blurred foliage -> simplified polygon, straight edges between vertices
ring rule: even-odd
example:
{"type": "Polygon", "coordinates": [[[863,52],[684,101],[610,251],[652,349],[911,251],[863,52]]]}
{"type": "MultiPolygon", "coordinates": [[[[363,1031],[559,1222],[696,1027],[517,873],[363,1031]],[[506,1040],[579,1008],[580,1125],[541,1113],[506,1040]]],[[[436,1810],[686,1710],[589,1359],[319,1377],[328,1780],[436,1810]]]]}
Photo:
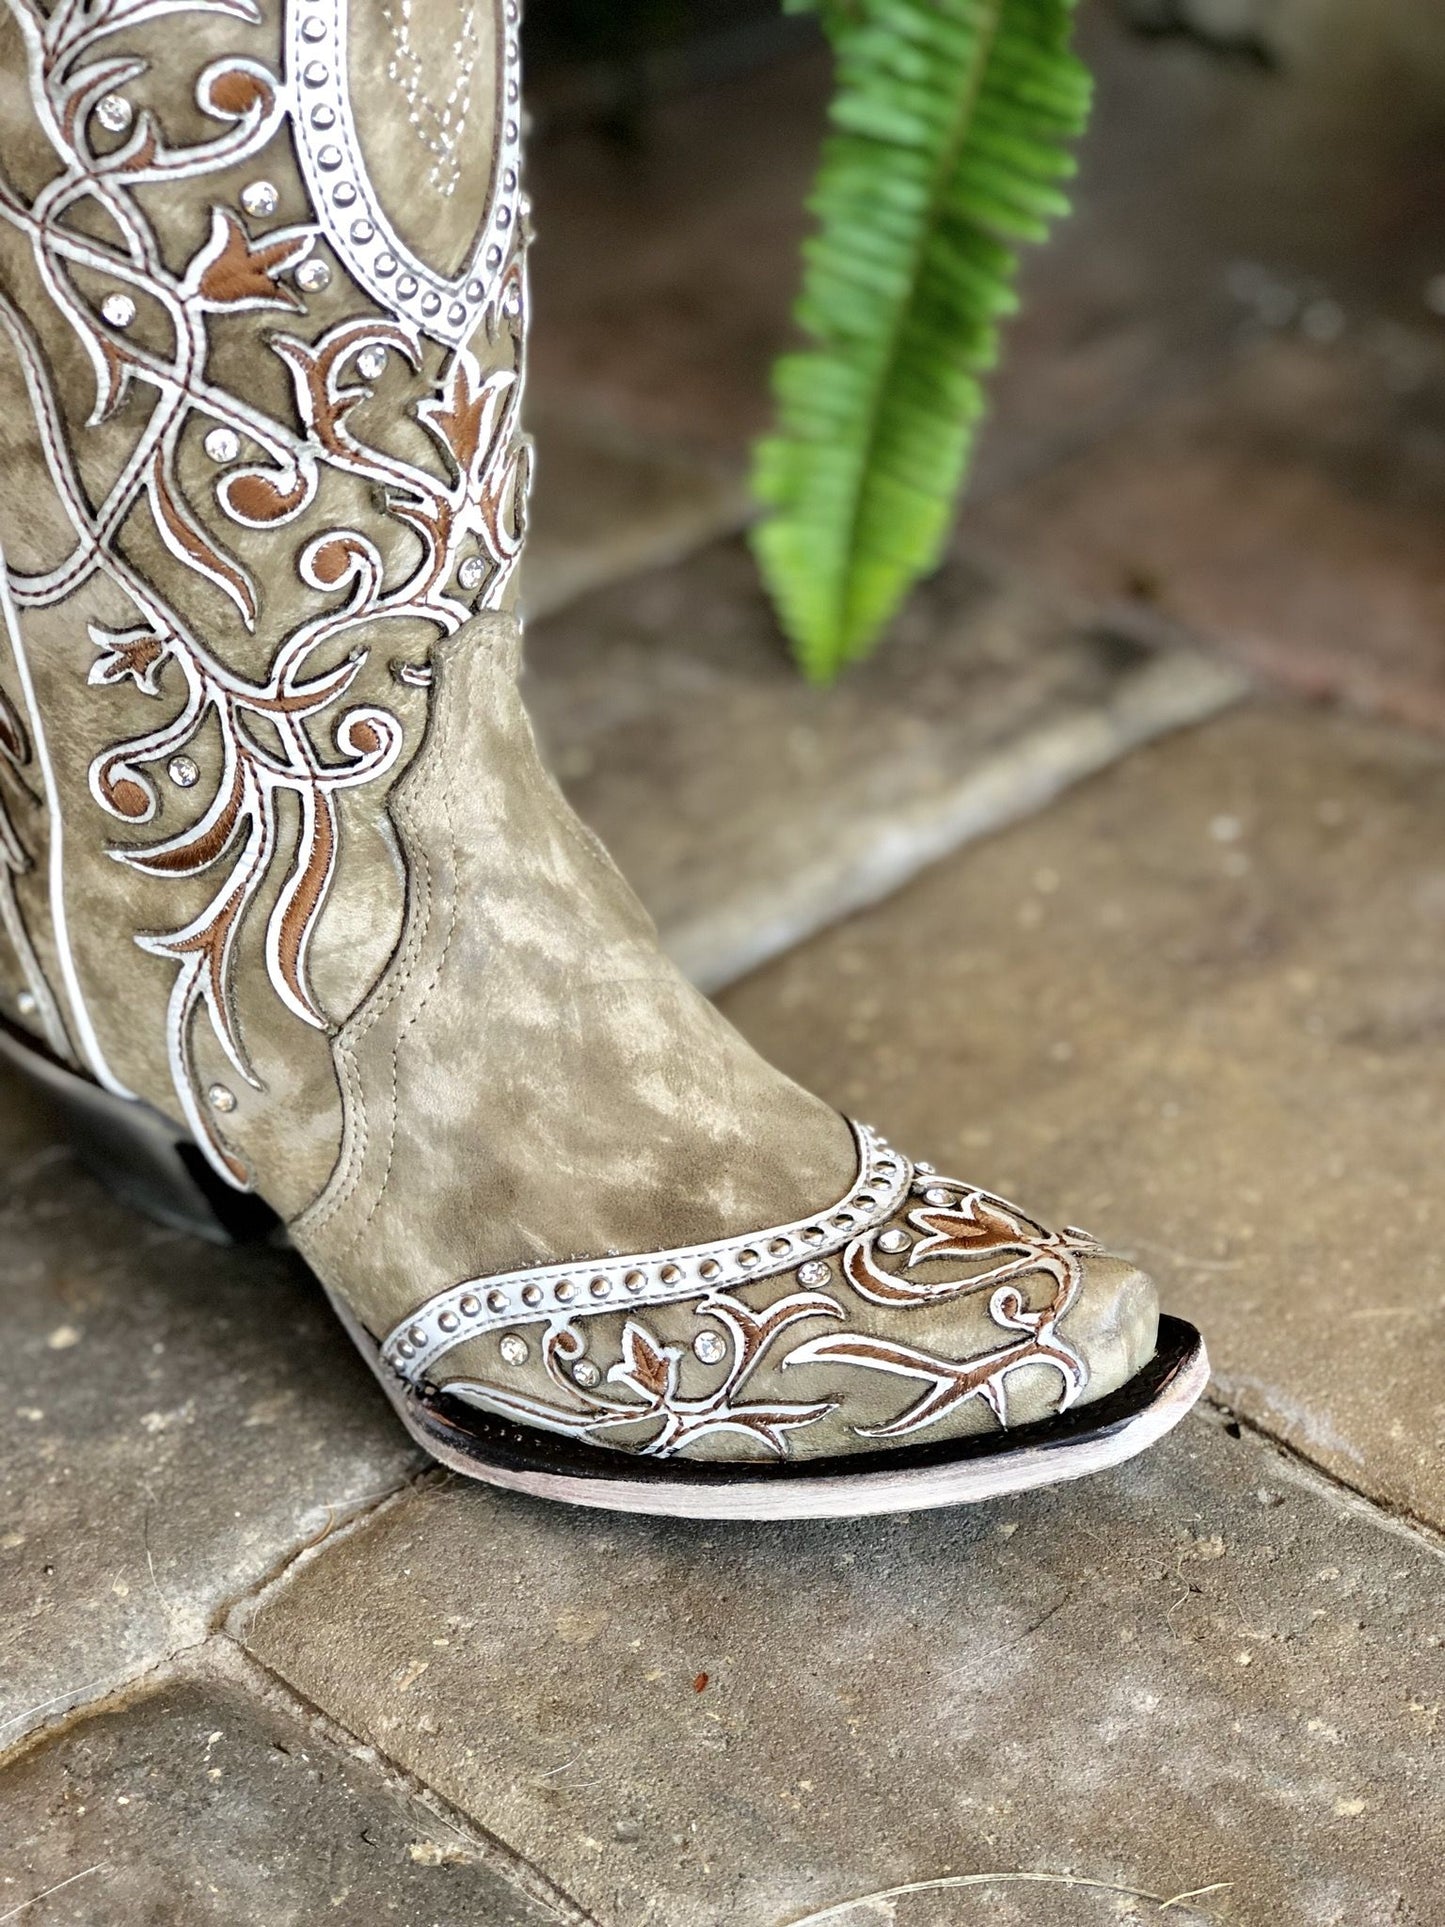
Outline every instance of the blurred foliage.
{"type": "Polygon", "coordinates": [[[811,208],[815,218],[796,317],[809,345],[780,359],[774,373],[778,424],[756,450],[753,488],[765,513],[752,538],[759,564],[802,669],[820,683],[869,651],[915,581],[936,564],[948,533],[983,404],[981,379],[998,357],[998,320],[1013,310],[1018,247],[1040,239],[1069,205],[1058,184],[1074,171],[1067,145],[1086,124],[1091,91],[1088,73],[1068,50],[1074,0],[783,0],[788,12],[819,11],[835,53],[837,82],[811,208]]]}

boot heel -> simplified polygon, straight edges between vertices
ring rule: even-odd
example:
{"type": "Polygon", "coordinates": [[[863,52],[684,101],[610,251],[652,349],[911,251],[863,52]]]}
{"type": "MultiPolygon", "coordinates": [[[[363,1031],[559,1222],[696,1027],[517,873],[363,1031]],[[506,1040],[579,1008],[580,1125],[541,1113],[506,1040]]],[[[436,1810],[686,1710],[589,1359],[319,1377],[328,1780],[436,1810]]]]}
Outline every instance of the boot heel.
{"type": "Polygon", "coordinates": [[[275,1241],[284,1235],[278,1218],[260,1199],[227,1186],[213,1171],[190,1137],[144,1101],[120,1098],[57,1062],[39,1047],[0,1024],[0,1056],[43,1093],[61,1115],[78,1161],[126,1204],[158,1222],[217,1244],[275,1241]]]}

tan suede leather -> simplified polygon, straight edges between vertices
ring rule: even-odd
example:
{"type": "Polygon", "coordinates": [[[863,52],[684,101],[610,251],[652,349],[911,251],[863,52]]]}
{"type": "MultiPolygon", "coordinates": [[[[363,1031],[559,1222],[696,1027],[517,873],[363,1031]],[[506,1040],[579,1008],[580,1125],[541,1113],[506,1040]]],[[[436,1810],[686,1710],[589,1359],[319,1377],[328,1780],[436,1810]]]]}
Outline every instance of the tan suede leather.
{"type": "Polygon", "coordinates": [[[0,1012],[89,1075],[186,1123],[220,1170],[262,1192],[309,1261],[401,1369],[413,1318],[459,1336],[428,1370],[460,1400],[617,1446],[727,1455],[856,1453],[889,1436],[947,1437],[1107,1395],[1153,1355],[1157,1312],[1149,1281],[1075,1233],[1049,1234],[997,1199],[911,1170],[888,1208],[865,1195],[853,1229],[826,1238],[822,1222],[859,1180],[859,1143],[845,1120],[762,1061],[663,957],[646,913],[542,768],[519,698],[515,581],[529,460],[517,422],[526,317],[515,5],[500,0],[262,0],[63,0],[46,16],[21,1],[1,18],[0,533],[8,583],[0,648],[0,1012]],[[444,1295],[505,1301],[501,1273],[757,1237],[732,1295],[710,1291],[704,1259],[664,1301],[627,1305],[581,1263],[578,1290],[469,1339],[444,1295]],[[815,1214],[816,1256],[772,1231],[815,1214]]]}

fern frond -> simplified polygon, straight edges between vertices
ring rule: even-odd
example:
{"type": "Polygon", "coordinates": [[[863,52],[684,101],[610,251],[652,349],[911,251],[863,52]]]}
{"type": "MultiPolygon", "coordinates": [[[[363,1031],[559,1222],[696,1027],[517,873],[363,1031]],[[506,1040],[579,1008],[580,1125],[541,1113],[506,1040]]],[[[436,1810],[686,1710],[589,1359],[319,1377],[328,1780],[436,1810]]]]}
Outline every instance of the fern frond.
{"type": "Polygon", "coordinates": [[[760,566],[804,671],[821,682],[867,651],[916,579],[939,560],[983,403],[981,378],[996,361],[999,318],[1013,311],[1018,247],[1041,238],[1069,205],[1058,184],[1074,171],[1068,145],[1088,120],[1090,76],[1068,50],[1074,0],[785,0],[795,12],[819,3],[837,59],[837,85],[811,209],[818,225],[805,248],[805,279],[795,315],[812,345],[780,359],[773,373],[778,426],[755,450],[754,493],[765,512],[752,537],[760,566]]]}

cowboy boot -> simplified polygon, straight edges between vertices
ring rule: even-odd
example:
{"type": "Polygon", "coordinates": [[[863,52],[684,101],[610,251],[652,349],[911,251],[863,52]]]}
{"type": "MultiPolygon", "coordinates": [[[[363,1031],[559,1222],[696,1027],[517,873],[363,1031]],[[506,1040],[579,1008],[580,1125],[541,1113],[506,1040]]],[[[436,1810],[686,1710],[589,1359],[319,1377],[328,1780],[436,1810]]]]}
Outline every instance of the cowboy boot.
{"type": "Polygon", "coordinates": [[[650,921],[540,764],[518,696],[515,598],[530,458],[519,424],[527,309],[516,0],[55,0],[9,0],[0,27],[6,137],[0,193],[0,593],[0,994],[10,1052],[63,1095],[90,1156],[151,1209],[212,1233],[261,1200],[305,1258],[413,1434],[447,1465],[502,1485],[623,1509],[730,1516],[849,1513],[955,1502],[1067,1478],[1128,1457],[1170,1428],[1202,1389],[1207,1366],[1197,1333],[1159,1315],[1150,1281],[1077,1229],[1050,1230],[1004,1199],[915,1163],[767,1066],[660,954],[650,921]]]}

